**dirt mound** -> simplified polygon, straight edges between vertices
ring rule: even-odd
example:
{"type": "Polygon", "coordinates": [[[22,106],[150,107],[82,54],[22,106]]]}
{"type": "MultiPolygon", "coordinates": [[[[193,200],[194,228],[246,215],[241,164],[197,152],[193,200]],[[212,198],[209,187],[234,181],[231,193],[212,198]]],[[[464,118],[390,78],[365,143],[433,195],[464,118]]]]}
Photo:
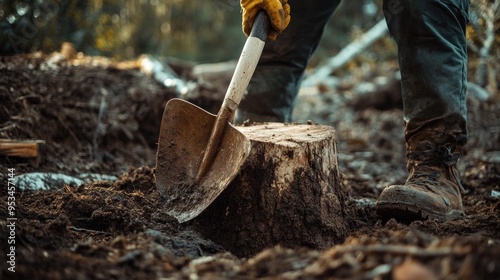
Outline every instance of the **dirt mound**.
{"type": "Polygon", "coordinates": [[[38,139],[47,141],[46,158],[48,162],[39,167],[44,171],[63,171],[70,174],[86,172],[123,172],[127,165],[139,166],[150,164],[155,151],[163,105],[176,94],[162,86],[132,65],[126,69],[119,69],[117,64],[103,58],[75,60],[66,60],[56,55],[35,54],[22,56],[0,57],[0,97],[3,105],[0,109],[0,122],[2,126],[0,137],[14,139],[38,139]]]}

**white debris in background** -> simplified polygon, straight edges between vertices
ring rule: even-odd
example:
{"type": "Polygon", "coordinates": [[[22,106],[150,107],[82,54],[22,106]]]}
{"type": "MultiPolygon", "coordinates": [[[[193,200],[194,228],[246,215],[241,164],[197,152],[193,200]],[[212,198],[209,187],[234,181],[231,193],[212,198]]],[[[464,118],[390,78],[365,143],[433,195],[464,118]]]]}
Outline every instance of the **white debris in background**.
{"type": "Polygon", "coordinates": [[[500,191],[492,190],[491,193],[491,197],[494,198],[500,198],[500,191]]]}
{"type": "Polygon", "coordinates": [[[178,95],[183,95],[189,92],[189,90],[195,88],[195,83],[187,82],[178,77],[174,70],[167,64],[161,62],[153,57],[148,56],[144,56],[140,61],[140,69],[147,74],[153,76],[156,80],[167,88],[175,90],[178,95]]]}
{"type": "Polygon", "coordinates": [[[357,205],[355,206],[362,207],[374,207],[376,203],[376,200],[371,198],[353,198],[352,201],[357,205]]]}
{"type": "Polygon", "coordinates": [[[79,186],[85,183],[97,181],[116,181],[118,177],[110,175],[100,174],[96,174],[86,173],[78,176],[78,178],[58,173],[50,173],[35,172],[31,173],[28,173],[16,176],[14,182],[17,188],[21,191],[27,191],[54,190],[63,188],[65,185],[72,186],[79,186]]]}
{"type": "Polygon", "coordinates": [[[16,176],[14,182],[18,189],[22,191],[33,190],[37,191],[42,190],[60,189],[66,185],[74,186],[78,186],[84,183],[84,181],[67,175],[55,173],[45,173],[36,172],[32,173],[28,173],[16,176]]]}

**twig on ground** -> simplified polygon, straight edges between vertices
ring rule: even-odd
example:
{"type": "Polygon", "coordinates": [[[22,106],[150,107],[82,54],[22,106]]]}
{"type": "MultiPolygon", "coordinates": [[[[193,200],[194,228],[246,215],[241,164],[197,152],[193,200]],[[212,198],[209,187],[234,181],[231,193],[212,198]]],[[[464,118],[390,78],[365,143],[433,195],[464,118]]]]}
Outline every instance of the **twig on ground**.
{"type": "Polygon", "coordinates": [[[80,232],[85,232],[89,233],[102,234],[111,235],[111,233],[107,232],[94,230],[82,228],[78,228],[73,226],[70,226],[69,229],[72,230],[80,232]]]}
{"type": "Polygon", "coordinates": [[[470,253],[470,250],[466,248],[460,250],[452,248],[420,248],[415,246],[393,245],[378,245],[350,245],[341,247],[337,247],[333,249],[334,253],[350,253],[357,252],[370,253],[381,254],[385,253],[394,254],[409,255],[421,257],[434,257],[454,255],[465,255],[470,253]]]}

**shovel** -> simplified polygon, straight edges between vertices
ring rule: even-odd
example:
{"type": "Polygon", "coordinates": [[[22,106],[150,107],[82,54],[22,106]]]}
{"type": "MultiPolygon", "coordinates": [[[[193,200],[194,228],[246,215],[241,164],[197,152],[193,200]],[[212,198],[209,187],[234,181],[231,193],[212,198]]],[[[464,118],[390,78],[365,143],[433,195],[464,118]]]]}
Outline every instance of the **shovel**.
{"type": "Polygon", "coordinates": [[[222,106],[216,116],[190,103],[180,99],[172,99],[166,104],[161,123],[156,160],[155,177],[158,190],[164,202],[164,208],[167,213],[177,219],[181,223],[191,220],[197,216],[210,205],[235,177],[249,154],[251,146],[249,139],[234,127],[230,123],[253,74],[263,49],[270,25],[269,21],[265,12],[260,10],[256,18],[250,35],[246,41],[227,91],[222,106]]]}

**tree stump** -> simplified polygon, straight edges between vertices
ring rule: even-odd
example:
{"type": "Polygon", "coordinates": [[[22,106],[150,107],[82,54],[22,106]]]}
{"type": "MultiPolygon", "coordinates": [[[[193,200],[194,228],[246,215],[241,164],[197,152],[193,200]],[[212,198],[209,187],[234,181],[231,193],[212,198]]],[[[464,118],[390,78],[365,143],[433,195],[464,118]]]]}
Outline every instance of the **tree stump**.
{"type": "Polygon", "coordinates": [[[234,254],[243,257],[247,257],[257,253],[264,249],[278,244],[291,248],[306,247],[320,249],[343,241],[347,232],[347,191],[342,185],[338,168],[337,155],[334,130],[331,126],[267,123],[252,126],[238,127],[251,141],[252,147],[250,154],[239,174],[219,197],[201,214],[190,223],[206,237],[221,245],[234,254]]]}

